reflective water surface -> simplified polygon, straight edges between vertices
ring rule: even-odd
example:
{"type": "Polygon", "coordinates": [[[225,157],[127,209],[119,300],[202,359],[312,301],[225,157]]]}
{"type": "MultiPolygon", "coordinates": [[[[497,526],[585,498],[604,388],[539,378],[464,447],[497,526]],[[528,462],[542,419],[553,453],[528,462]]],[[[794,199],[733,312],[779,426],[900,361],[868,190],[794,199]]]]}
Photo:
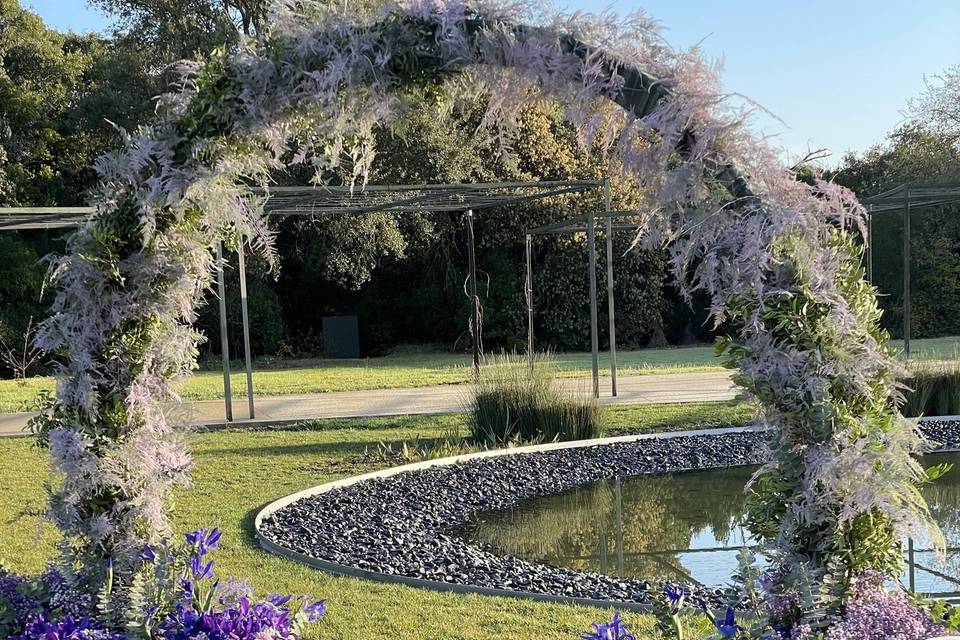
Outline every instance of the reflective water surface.
{"type": "MultiPolygon", "coordinates": [[[[482,514],[458,533],[475,542],[490,544],[499,553],[578,570],[649,579],[691,580],[709,586],[725,585],[736,566],[737,549],[756,542],[740,524],[744,510],[743,488],[753,471],[752,467],[659,476],[629,477],[591,485],[575,490],[522,503],[509,510],[482,514]]],[[[924,491],[936,520],[941,524],[951,550],[945,560],[938,560],[924,540],[914,542],[913,574],[916,591],[927,593],[956,593],[960,587],[960,454],[939,454],[924,461],[928,464],[954,463],[955,469],[924,491]]],[[[908,585],[910,570],[906,569],[903,580],[908,585]]]]}

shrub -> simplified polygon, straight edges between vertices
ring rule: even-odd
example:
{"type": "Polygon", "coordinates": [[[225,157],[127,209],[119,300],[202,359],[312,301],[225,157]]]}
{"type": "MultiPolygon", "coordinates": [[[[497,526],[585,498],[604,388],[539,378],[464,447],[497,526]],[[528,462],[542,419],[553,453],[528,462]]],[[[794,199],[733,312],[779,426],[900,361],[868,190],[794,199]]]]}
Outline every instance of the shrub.
{"type": "Polygon", "coordinates": [[[581,440],[595,437],[599,431],[599,407],[594,400],[572,395],[555,383],[555,364],[549,355],[537,355],[530,366],[525,356],[499,355],[490,359],[482,369],[476,388],[469,422],[472,438],[479,443],[500,444],[517,441],[528,442],[581,440]]]}
{"type": "MultiPolygon", "coordinates": [[[[933,620],[928,611],[911,602],[902,592],[889,590],[884,587],[884,576],[875,572],[867,572],[859,577],[852,595],[846,602],[842,619],[830,627],[825,634],[826,640],[869,640],[873,639],[896,640],[925,640],[945,633],[944,627],[933,620]]],[[[805,634],[803,629],[797,629],[794,635],[797,639],[816,638],[817,634],[805,634]]]]}
{"type": "Polygon", "coordinates": [[[960,362],[922,362],[911,365],[908,377],[902,381],[909,388],[904,392],[905,400],[902,410],[905,415],[910,417],[955,415],[960,414],[960,362]]]}
{"type": "MultiPolygon", "coordinates": [[[[885,585],[885,575],[869,570],[853,577],[851,594],[844,599],[842,613],[824,616],[824,611],[804,606],[804,617],[794,623],[776,622],[783,613],[783,595],[774,595],[772,578],[764,574],[750,574],[750,584],[741,583],[742,575],[734,576],[736,585],[730,594],[740,612],[727,605],[724,615],[718,616],[699,595],[691,598],[687,589],[682,587],[667,587],[664,591],[653,590],[649,593],[661,638],[673,640],[684,640],[685,636],[680,620],[681,611],[698,607],[714,628],[714,633],[704,640],[930,640],[955,629],[956,615],[944,616],[945,602],[914,601],[900,589],[888,589],[885,585]]],[[[612,622],[594,623],[592,631],[582,634],[582,640],[628,640],[634,638],[625,627],[617,613],[612,622]]],[[[741,569],[754,558],[745,550],[741,554],[741,569]]],[[[807,599],[794,594],[796,605],[807,599]]]]}

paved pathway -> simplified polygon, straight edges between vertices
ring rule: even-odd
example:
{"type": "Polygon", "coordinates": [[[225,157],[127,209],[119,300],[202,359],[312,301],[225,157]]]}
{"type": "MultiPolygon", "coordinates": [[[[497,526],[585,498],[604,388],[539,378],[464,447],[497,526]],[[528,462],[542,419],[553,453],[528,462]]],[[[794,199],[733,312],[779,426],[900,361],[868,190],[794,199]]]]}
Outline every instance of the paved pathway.
{"type": "MultiPolygon", "coordinates": [[[[471,385],[442,385],[426,387],[326,393],[294,396],[256,397],[256,420],[264,422],[280,422],[319,418],[361,417],[462,412],[469,402],[471,385]]],[[[601,378],[601,404],[654,404],[729,400],[737,394],[728,372],[695,372],[697,373],[626,376],[619,378],[619,393],[616,398],[610,397],[610,378],[601,378]]],[[[188,402],[173,410],[181,421],[196,425],[222,424],[224,420],[224,404],[222,400],[188,402]]],[[[32,413],[0,414],[0,435],[13,435],[21,432],[32,413]]],[[[244,398],[233,402],[233,413],[238,425],[248,422],[247,403],[244,398]]],[[[590,380],[586,378],[560,380],[573,392],[589,393],[590,380]]]]}

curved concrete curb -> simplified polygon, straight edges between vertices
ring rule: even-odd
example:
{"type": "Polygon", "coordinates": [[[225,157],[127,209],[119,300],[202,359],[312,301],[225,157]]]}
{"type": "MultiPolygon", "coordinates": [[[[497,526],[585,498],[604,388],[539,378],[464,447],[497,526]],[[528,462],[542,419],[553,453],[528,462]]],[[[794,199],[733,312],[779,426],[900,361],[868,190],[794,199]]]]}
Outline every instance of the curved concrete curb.
{"type": "MultiPolygon", "coordinates": [[[[502,589],[436,581],[372,571],[308,556],[288,548],[271,540],[260,531],[263,520],[275,512],[299,500],[370,480],[474,460],[563,449],[583,448],[601,445],[657,439],[669,439],[696,436],[720,436],[728,434],[765,431],[764,427],[747,426],[739,427],[644,434],[525,446],[472,453],[403,465],[333,481],[297,492],[271,502],[257,513],[254,524],[257,539],[262,549],[335,575],[354,577],[379,582],[464,594],[472,594],[529,599],[545,602],[608,608],[614,606],[619,609],[646,612],[651,611],[651,605],[619,600],[600,600],[508,589],[502,589]]],[[[960,422],[960,416],[920,418],[920,421],[960,422]]],[[[942,452],[957,451],[953,448],[943,448],[942,452]]]]}
{"type": "Polygon", "coordinates": [[[420,579],[371,571],[316,558],[292,550],[271,540],[260,531],[264,519],[273,513],[299,500],[376,478],[384,478],[434,467],[451,465],[472,460],[563,449],[580,448],[609,444],[656,439],[667,439],[696,436],[704,436],[763,431],[759,426],[740,427],[645,434],[526,446],[473,453],[403,465],[334,481],[303,490],[272,502],[258,512],[254,525],[257,538],[261,547],[270,552],[333,574],[355,577],[379,582],[458,593],[531,599],[545,602],[569,604],[607,608],[615,606],[619,609],[648,612],[652,609],[649,604],[609,600],[599,600],[507,589],[500,589],[420,579]]]}

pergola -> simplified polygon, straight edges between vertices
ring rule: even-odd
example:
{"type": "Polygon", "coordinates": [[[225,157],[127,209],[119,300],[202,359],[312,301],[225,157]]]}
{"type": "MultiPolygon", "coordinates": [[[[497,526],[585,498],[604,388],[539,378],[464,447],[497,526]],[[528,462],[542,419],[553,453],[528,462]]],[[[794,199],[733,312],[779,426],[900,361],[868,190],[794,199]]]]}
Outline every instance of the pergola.
{"type": "Polygon", "coordinates": [[[594,397],[599,397],[599,360],[598,299],[596,275],[596,221],[601,218],[605,223],[605,236],[609,341],[611,380],[611,396],[617,396],[617,365],[613,261],[613,232],[619,230],[637,231],[639,225],[613,221],[617,219],[630,218],[640,215],[638,211],[610,211],[611,202],[609,182],[605,180],[604,185],[606,210],[579,215],[572,218],[527,230],[526,235],[526,265],[525,294],[527,306],[527,352],[531,365],[534,352],[534,325],[532,250],[532,236],[537,235],[563,235],[575,233],[587,233],[591,328],[592,388],[594,397]]]}
{"type": "MultiPolygon", "coordinates": [[[[551,197],[585,192],[603,186],[605,182],[594,180],[566,180],[488,183],[408,185],[367,185],[361,188],[338,186],[276,186],[254,192],[266,197],[264,208],[266,215],[273,217],[351,215],[386,213],[402,214],[432,212],[463,213],[468,244],[469,294],[471,301],[470,331],[472,338],[474,370],[479,371],[481,359],[480,303],[478,295],[474,229],[474,214],[479,210],[524,203],[551,197]]],[[[59,229],[76,227],[95,213],[94,207],[18,207],[0,209],[0,231],[59,229]]],[[[217,246],[218,265],[217,280],[224,388],[225,419],[233,422],[233,414],[222,245],[217,246]]],[[[244,251],[242,246],[237,251],[249,420],[255,418],[255,411],[244,251]]],[[[596,376],[596,354],[594,354],[594,368],[596,376]]]]}
{"type": "Polygon", "coordinates": [[[867,209],[867,215],[866,268],[868,281],[873,283],[873,249],[872,232],[873,215],[883,213],[901,211],[903,218],[903,231],[902,235],[903,249],[902,262],[903,280],[903,319],[904,353],[909,358],[911,351],[910,343],[911,327],[911,293],[910,270],[911,255],[910,240],[910,228],[911,210],[960,203],[960,184],[944,185],[922,185],[906,183],[862,200],[867,209]]]}

